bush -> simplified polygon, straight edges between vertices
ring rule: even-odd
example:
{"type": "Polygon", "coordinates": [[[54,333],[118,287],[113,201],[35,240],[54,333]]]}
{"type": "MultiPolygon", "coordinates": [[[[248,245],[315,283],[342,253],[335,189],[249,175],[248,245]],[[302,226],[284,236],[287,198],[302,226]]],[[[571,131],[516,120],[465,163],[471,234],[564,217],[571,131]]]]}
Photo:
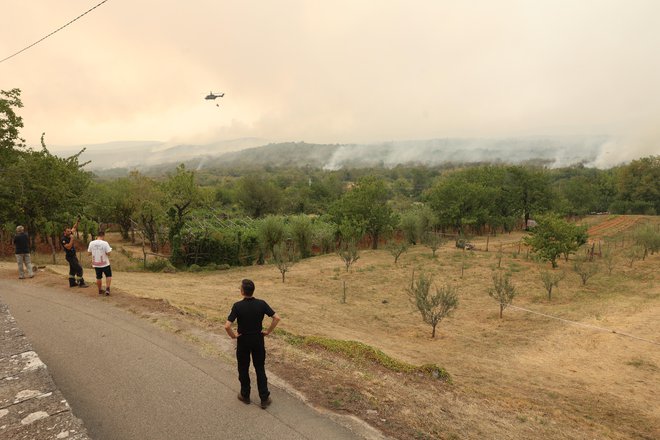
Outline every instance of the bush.
{"type": "Polygon", "coordinates": [[[258,244],[256,231],[253,227],[239,225],[213,229],[209,228],[188,228],[182,235],[182,247],[184,251],[184,264],[196,264],[205,266],[211,263],[230,266],[251,265],[256,259],[258,255],[258,244]]]}
{"type": "Polygon", "coordinates": [[[188,270],[191,272],[199,272],[202,270],[201,266],[200,266],[196,264],[193,264],[189,266],[188,270]]]}
{"type": "Polygon", "coordinates": [[[147,262],[146,270],[153,272],[172,273],[176,273],[176,268],[172,265],[170,261],[166,259],[159,259],[151,262],[147,262]]]}

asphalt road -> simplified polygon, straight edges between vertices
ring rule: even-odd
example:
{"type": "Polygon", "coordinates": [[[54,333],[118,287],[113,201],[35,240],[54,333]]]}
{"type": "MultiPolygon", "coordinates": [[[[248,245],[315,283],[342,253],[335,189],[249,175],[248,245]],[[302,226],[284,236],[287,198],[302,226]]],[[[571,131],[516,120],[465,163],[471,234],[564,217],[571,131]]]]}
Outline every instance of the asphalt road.
{"type": "Polygon", "coordinates": [[[273,404],[265,411],[255,404],[246,405],[237,400],[238,382],[235,367],[222,361],[203,358],[196,349],[181,339],[99,298],[83,295],[76,289],[69,291],[41,286],[26,280],[0,280],[0,301],[8,305],[13,316],[47,367],[56,384],[70,403],[74,414],[83,420],[91,438],[98,440],[158,440],[253,439],[262,438],[285,439],[355,439],[363,437],[323,415],[283,391],[271,386],[273,404]]]}

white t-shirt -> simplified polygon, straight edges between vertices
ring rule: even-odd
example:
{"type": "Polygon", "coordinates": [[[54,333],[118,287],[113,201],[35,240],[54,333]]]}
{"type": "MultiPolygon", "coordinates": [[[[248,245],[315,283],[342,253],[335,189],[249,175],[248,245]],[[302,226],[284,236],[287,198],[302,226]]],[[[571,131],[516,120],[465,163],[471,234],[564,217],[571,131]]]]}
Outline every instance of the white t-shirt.
{"type": "Polygon", "coordinates": [[[92,266],[101,268],[109,266],[110,262],[107,254],[113,250],[106,241],[100,239],[96,239],[89,243],[88,250],[92,256],[92,266]]]}

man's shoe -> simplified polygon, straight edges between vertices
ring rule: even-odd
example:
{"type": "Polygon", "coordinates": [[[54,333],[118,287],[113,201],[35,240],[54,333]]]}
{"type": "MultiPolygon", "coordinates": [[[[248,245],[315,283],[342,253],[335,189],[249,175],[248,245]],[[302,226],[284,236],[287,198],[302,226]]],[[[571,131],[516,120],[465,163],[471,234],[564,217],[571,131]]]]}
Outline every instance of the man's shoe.
{"type": "Polygon", "coordinates": [[[265,398],[267,399],[262,399],[260,405],[262,409],[266,409],[272,402],[272,399],[269,397],[265,398]]]}
{"type": "Polygon", "coordinates": [[[251,402],[250,398],[249,397],[245,397],[239,392],[237,396],[238,400],[246,404],[250,404],[251,402]]]}
{"type": "Polygon", "coordinates": [[[108,296],[110,295],[110,290],[111,289],[107,288],[105,290],[105,295],[108,296]]]}
{"type": "Polygon", "coordinates": [[[88,284],[82,283],[78,285],[81,288],[88,288],[89,286],[88,284]]]}
{"type": "Polygon", "coordinates": [[[99,289],[98,292],[99,295],[103,295],[104,293],[105,292],[101,289],[99,289]]]}

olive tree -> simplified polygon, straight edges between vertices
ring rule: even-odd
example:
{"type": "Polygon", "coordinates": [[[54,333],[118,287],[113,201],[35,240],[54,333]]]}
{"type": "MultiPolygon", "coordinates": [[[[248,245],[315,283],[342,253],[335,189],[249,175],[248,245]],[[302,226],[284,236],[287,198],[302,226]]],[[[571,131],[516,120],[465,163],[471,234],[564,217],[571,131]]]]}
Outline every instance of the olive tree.
{"type": "Polygon", "coordinates": [[[457,287],[447,284],[439,288],[435,286],[435,293],[430,292],[433,282],[432,277],[421,274],[418,279],[414,281],[412,286],[408,291],[410,298],[420,313],[424,322],[432,326],[432,333],[431,337],[435,339],[436,329],[437,325],[446,317],[451,315],[452,312],[457,308],[459,300],[458,301],[457,287]]]}
{"type": "Polygon", "coordinates": [[[510,305],[517,294],[516,288],[511,282],[509,273],[503,273],[499,271],[494,272],[492,277],[493,283],[493,287],[489,288],[488,291],[489,296],[495,299],[498,303],[500,307],[499,315],[500,319],[502,318],[504,309],[510,305]]]}

